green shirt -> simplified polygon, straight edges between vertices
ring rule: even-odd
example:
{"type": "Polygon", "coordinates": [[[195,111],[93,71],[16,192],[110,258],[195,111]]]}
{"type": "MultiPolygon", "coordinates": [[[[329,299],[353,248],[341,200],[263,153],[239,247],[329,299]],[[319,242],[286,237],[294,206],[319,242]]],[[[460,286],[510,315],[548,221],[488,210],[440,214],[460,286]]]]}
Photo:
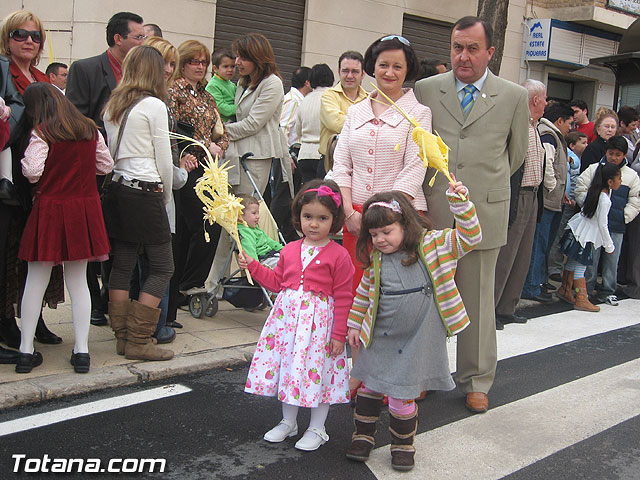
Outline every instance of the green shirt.
{"type": "Polygon", "coordinates": [[[223,122],[236,121],[236,105],[234,104],[237,85],[228,80],[223,79],[216,74],[214,74],[205,89],[214,97],[223,122]]]}
{"type": "Polygon", "coordinates": [[[251,228],[238,223],[238,228],[241,239],[241,244],[243,249],[248,255],[257,260],[261,256],[273,251],[280,251],[283,247],[280,243],[270,238],[260,227],[251,228]]]}

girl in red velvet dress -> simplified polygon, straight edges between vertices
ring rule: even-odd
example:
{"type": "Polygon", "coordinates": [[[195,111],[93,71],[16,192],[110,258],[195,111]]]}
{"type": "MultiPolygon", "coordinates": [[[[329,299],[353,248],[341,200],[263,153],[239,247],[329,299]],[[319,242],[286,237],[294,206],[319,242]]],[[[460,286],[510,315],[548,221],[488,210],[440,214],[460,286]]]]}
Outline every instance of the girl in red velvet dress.
{"type": "Polygon", "coordinates": [[[54,86],[44,83],[34,83],[25,90],[24,97],[26,121],[33,132],[22,163],[23,174],[31,183],[35,183],[34,204],[23,234],[18,257],[28,262],[28,271],[22,303],[22,336],[16,372],[27,373],[42,362],[42,355],[33,348],[34,335],[43,297],[53,265],[63,263],[65,280],[71,297],[75,339],[71,362],[76,372],[85,374],[89,369],[88,339],[91,304],[86,277],[87,262],[105,260],[110,250],[95,180],[96,173],[104,175],[113,169],[113,161],[106,146],[93,121],[83,116],[54,86]]]}

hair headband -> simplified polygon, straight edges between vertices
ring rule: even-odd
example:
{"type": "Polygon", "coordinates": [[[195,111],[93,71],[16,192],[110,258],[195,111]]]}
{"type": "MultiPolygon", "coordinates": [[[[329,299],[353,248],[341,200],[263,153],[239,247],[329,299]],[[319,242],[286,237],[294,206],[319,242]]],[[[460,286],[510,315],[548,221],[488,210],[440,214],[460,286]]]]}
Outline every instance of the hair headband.
{"type": "Polygon", "coordinates": [[[319,186],[321,187],[306,190],[304,193],[311,192],[317,192],[317,196],[328,196],[332,198],[337,207],[340,207],[342,201],[340,193],[334,191],[329,187],[325,185],[319,186]]]}
{"type": "Polygon", "coordinates": [[[376,206],[387,208],[401,215],[403,213],[401,208],[399,204],[396,200],[392,200],[391,202],[385,202],[381,201],[370,203],[369,208],[376,206]]]}

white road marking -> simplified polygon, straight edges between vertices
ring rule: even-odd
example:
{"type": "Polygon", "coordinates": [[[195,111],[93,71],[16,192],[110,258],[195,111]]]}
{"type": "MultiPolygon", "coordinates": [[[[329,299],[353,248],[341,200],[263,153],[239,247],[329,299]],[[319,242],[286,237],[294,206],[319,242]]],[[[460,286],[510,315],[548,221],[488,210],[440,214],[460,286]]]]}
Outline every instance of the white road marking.
{"type": "MultiPolygon", "coordinates": [[[[525,324],[512,324],[506,325],[504,330],[497,332],[498,360],[525,354],[595,335],[631,326],[640,323],[640,300],[627,299],[620,301],[619,306],[600,305],[602,310],[597,313],[582,312],[574,310],[531,319],[525,324]]],[[[456,343],[455,338],[448,343],[450,369],[453,373],[456,368],[456,343]]]]}
{"type": "Polygon", "coordinates": [[[458,479],[479,478],[488,480],[501,478],[631,418],[640,415],[640,358],[491,410],[484,414],[472,416],[416,436],[416,466],[410,473],[391,470],[389,446],[381,447],[373,451],[367,464],[378,479],[458,479]]]}
{"type": "Polygon", "coordinates": [[[0,437],[78,418],[90,415],[140,404],[190,392],[191,388],[178,384],[174,384],[106,399],[89,402],[85,404],[60,409],[0,423],[0,437]]]}

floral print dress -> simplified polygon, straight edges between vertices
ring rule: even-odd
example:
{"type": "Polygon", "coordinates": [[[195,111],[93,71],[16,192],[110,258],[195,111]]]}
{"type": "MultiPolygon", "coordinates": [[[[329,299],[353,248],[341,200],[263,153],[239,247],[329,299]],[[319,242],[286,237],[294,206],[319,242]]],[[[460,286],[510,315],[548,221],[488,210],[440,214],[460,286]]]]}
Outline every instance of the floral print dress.
{"type": "MultiPolygon", "coordinates": [[[[279,294],[260,335],[250,368],[244,392],[267,396],[277,396],[280,401],[288,404],[305,407],[316,407],[321,403],[345,403],[349,402],[348,371],[346,351],[335,357],[331,355],[330,344],[333,327],[333,317],[334,301],[332,297],[304,290],[301,285],[297,290],[287,289],[279,294]]],[[[303,246],[301,256],[303,271],[313,260],[323,247],[303,246]]]]}

